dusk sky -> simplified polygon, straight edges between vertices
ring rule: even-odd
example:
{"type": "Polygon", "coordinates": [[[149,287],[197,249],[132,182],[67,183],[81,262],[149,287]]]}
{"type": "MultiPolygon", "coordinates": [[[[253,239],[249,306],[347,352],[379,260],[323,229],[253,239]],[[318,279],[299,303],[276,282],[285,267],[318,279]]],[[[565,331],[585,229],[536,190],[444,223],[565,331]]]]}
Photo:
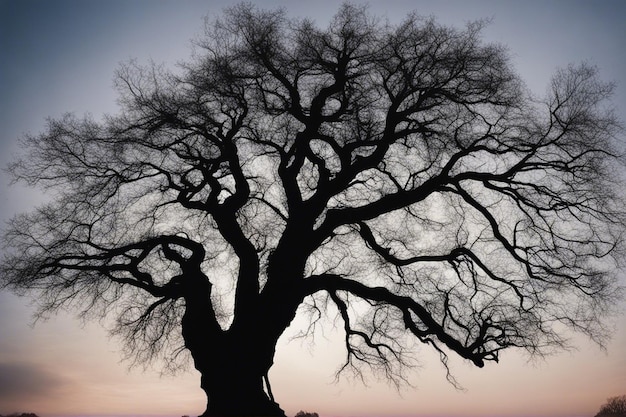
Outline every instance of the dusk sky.
{"type": "MultiPolygon", "coordinates": [[[[437,355],[425,346],[420,349],[421,367],[412,372],[412,386],[399,391],[373,377],[364,385],[359,381],[342,379],[334,384],[334,372],[344,359],[340,330],[331,327],[313,343],[288,340],[302,323],[298,319],[281,340],[270,376],[274,395],[289,416],[300,410],[317,411],[321,417],[416,416],[592,417],[607,397],[626,394],[626,314],[614,319],[615,335],[605,350],[574,334],[572,342],[578,349],[532,360],[514,350],[503,353],[499,364],[490,363],[482,370],[451,356],[451,370],[465,390],[456,390],[447,380],[437,355]]],[[[112,78],[120,63],[132,59],[172,65],[190,56],[191,39],[202,34],[204,19],[217,16],[223,8],[236,3],[226,0],[100,0],[0,0],[0,164],[4,167],[14,156],[20,135],[42,131],[46,117],[57,117],[67,112],[92,114],[95,119],[118,112],[112,78]]],[[[99,321],[83,323],[66,311],[33,325],[31,299],[0,291],[0,413],[34,412],[41,416],[197,415],[204,410],[206,397],[199,387],[199,374],[192,369],[173,375],[160,376],[158,364],[147,369],[127,367],[117,340],[109,338],[99,321]]],[[[492,19],[484,32],[484,40],[507,45],[514,66],[534,93],[542,96],[555,69],[584,61],[598,66],[601,78],[617,82],[614,104],[626,122],[626,0],[567,1],[462,1],[370,0],[370,12],[398,23],[410,11],[437,18],[440,23],[458,26],[477,19],[492,19]]],[[[330,0],[261,0],[253,2],[263,8],[285,7],[290,15],[313,18],[324,27],[341,2],[330,0]]],[[[0,225],[14,214],[31,209],[41,198],[38,192],[10,185],[4,172],[0,177],[0,225]]]]}

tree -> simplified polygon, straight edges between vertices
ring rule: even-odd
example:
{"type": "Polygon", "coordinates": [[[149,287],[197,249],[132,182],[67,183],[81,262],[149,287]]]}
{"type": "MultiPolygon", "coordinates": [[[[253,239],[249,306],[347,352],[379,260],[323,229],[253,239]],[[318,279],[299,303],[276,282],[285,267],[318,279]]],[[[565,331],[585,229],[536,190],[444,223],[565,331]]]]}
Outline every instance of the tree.
{"type": "Polygon", "coordinates": [[[611,416],[616,417],[621,417],[626,416],[626,395],[621,395],[623,396],[619,396],[608,398],[606,403],[601,407],[599,412],[597,413],[595,417],[607,417],[611,416]]]}
{"type": "Polygon", "coordinates": [[[565,329],[575,329],[602,343],[608,334],[602,320],[618,295],[614,272],[621,259],[625,220],[619,190],[623,164],[616,150],[621,127],[606,103],[613,86],[598,80],[595,69],[587,65],[569,67],[556,73],[545,100],[531,98],[511,66],[504,48],[481,41],[479,22],[459,31],[413,15],[396,26],[379,21],[357,6],[343,4],[326,30],[307,20],[288,20],[282,11],[264,11],[243,3],[210,24],[192,59],[175,71],[126,63],[117,74],[121,112],[100,122],[70,115],[51,121],[42,134],[25,138],[24,157],[9,168],[16,181],[49,189],[52,201],[28,214],[17,215],[7,227],[1,285],[16,292],[36,294],[42,314],[64,307],[88,317],[115,316],[113,333],[123,338],[128,354],[140,363],[162,357],[174,368],[181,352],[189,352],[209,401],[203,416],[284,416],[271,391],[268,377],[277,341],[297,314],[310,314],[309,336],[330,315],[344,324],[346,359],[339,372],[375,371],[401,385],[414,361],[414,345],[421,342],[436,350],[446,368],[448,354],[456,354],[479,367],[498,358],[502,349],[519,348],[536,355],[566,345],[565,329]]]}

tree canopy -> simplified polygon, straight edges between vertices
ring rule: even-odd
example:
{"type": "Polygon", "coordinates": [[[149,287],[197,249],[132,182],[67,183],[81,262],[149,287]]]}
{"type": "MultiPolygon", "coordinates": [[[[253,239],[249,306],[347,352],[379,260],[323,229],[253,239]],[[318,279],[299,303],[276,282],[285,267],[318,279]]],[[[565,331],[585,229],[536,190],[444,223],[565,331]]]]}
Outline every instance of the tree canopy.
{"type": "MultiPolygon", "coordinates": [[[[504,47],[482,41],[480,21],[457,30],[413,14],[397,25],[385,23],[355,5],[344,4],[324,30],[308,19],[288,19],[283,11],[266,11],[241,3],[209,25],[192,58],[174,71],[157,65],[122,64],[116,76],[121,111],[100,121],[68,115],[50,122],[44,133],[24,138],[24,157],[9,167],[14,180],[49,190],[50,203],[12,219],[5,237],[1,285],[20,293],[36,292],[42,313],[66,307],[84,316],[115,316],[114,333],[124,338],[129,356],[140,362],[159,357],[175,361],[183,350],[189,350],[209,398],[228,396],[210,381],[230,360],[241,364],[227,372],[242,375],[254,368],[256,382],[264,378],[266,395],[274,401],[267,377],[277,340],[298,313],[310,317],[310,335],[328,314],[337,314],[345,333],[346,360],[340,370],[360,373],[365,366],[401,384],[414,359],[414,342],[425,343],[439,352],[444,365],[452,352],[480,367],[510,347],[538,354],[566,345],[566,328],[577,330],[602,343],[608,334],[603,317],[617,299],[616,269],[622,260],[624,226],[622,129],[608,102],[614,85],[600,81],[592,65],[574,65],[557,71],[544,98],[533,97],[513,69],[504,47]]],[[[206,415],[224,415],[210,405],[206,415]]]]}

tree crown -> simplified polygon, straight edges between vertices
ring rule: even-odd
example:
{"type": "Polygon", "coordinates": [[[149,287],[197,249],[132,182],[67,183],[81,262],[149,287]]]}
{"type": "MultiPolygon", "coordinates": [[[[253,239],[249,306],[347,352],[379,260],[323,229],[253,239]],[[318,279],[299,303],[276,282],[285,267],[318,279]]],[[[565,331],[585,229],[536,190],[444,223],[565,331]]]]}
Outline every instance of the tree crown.
{"type": "Polygon", "coordinates": [[[623,255],[624,208],[620,192],[622,161],[616,146],[622,128],[606,104],[613,85],[601,82],[590,65],[571,66],[556,73],[545,99],[533,100],[512,68],[503,47],[482,42],[479,22],[459,31],[413,15],[396,25],[380,22],[359,7],[345,3],[325,30],[308,20],[291,20],[281,11],[264,11],[243,3],[209,25],[193,59],[173,72],[157,66],[122,65],[116,77],[121,112],[100,122],[70,116],[50,121],[46,132],[24,139],[25,157],[9,167],[16,180],[51,189],[52,202],[13,219],[7,232],[2,270],[2,285],[18,292],[38,290],[43,313],[67,305],[85,315],[116,315],[115,333],[123,336],[131,353],[140,361],[179,349],[183,343],[177,326],[200,288],[208,288],[213,329],[243,328],[257,317],[277,318],[287,326],[294,316],[274,306],[277,299],[311,317],[311,332],[324,311],[336,311],[344,325],[347,359],[342,369],[358,370],[359,363],[369,365],[394,380],[402,380],[404,365],[411,365],[410,337],[436,348],[445,364],[447,352],[454,352],[478,365],[497,360],[500,350],[514,346],[538,354],[567,343],[560,326],[571,327],[602,343],[607,334],[602,318],[618,296],[614,272],[623,255]]]}

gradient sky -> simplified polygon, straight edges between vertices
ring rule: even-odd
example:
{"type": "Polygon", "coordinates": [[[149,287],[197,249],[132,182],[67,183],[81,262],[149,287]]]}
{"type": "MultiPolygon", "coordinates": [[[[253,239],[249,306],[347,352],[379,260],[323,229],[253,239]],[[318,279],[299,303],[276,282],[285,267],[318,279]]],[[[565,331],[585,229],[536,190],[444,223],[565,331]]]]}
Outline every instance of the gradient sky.
{"type": "MultiPolygon", "coordinates": [[[[231,3],[226,0],[207,1],[113,0],[0,0],[0,165],[10,162],[20,135],[41,131],[46,117],[57,117],[66,112],[91,113],[95,118],[117,111],[111,79],[119,63],[133,58],[143,63],[150,59],[170,65],[189,56],[190,39],[201,33],[204,16],[214,16],[231,3]]],[[[333,375],[343,358],[339,331],[331,328],[313,344],[281,339],[271,376],[275,396],[289,416],[301,409],[318,412],[322,417],[411,416],[593,416],[607,397],[626,394],[626,315],[616,319],[614,338],[604,351],[584,339],[573,337],[578,349],[531,362],[517,352],[504,352],[500,363],[476,369],[461,360],[451,359],[452,371],[466,390],[458,391],[448,383],[436,356],[425,347],[421,350],[422,367],[413,374],[414,388],[400,392],[371,378],[366,386],[357,381],[343,380],[334,385],[333,375]]],[[[158,368],[128,370],[128,364],[120,361],[120,346],[96,323],[80,323],[68,311],[32,326],[30,300],[0,291],[0,413],[35,412],[44,417],[78,415],[196,415],[204,410],[205,400],[196,371],[160,377],[158,368]]],[[[555,68],[587,60],[599,67],[602,78],[619,83],[614,103],[626,122],[626,1],[436,1],[370,0],[370,10],[395,22],[413,10],[423,15],[433,15],[442,23],[454,25],[481,18],[493,19],[483,34],[486,40],[500,42],[509,47],[513,63],[532,91],[541,96],[555,68]]],[[[324,26],[340,2],[328,0],[297,1],[264,0],[254,2],[265,8],[286,7],[291,15],[312,17],[324,26]]],[[[0,178],[0,221],[28,209],[39,199],[38,192],[9,186],[5,175],[0,178]]],[[[287,332],[294,335],[298,320],[287,332]]]]}

